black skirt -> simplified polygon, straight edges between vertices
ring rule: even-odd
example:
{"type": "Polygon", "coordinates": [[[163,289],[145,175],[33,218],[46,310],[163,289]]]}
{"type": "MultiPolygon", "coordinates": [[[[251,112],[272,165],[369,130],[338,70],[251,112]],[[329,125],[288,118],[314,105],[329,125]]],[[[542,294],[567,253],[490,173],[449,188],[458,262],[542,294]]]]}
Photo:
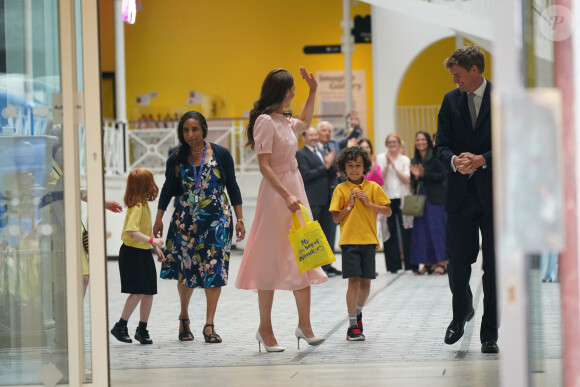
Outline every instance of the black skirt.
{"type": "Polygon", "coordinates": [[[120,249],[118,262],[119,266],[122,293],[152,295],[157,294],[157,275],[154,261],[151,250],[140,249],[122,244],[120,249]]]}

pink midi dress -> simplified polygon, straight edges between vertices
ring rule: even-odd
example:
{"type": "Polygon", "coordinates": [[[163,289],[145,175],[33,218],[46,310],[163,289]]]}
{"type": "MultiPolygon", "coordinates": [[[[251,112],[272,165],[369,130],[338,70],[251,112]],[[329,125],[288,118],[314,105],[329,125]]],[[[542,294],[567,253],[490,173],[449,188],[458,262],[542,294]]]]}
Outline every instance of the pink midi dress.
{"type": "MultiPolygon", "coordinates": [[[[267,179],[262,178],[258,194],[256,212],[246,245],[236,281],[236,287],[241,289],[262,290],[297,290],[327,281],[328,277],[320,267],[301,274],[298,268],[293,250],[288,239],[291,222],[291,214],[283,197],[275,190],[267,179]]],[[[255,150],[257,154],[271,154],[270,165],[283,185],[302,202],[312,217],[304,187],[295,156],[297,148],[297,140],[293,130],[296,120],[276,113],[269,115],[262,115],[257,118],[254,127],[255,150]]]]}

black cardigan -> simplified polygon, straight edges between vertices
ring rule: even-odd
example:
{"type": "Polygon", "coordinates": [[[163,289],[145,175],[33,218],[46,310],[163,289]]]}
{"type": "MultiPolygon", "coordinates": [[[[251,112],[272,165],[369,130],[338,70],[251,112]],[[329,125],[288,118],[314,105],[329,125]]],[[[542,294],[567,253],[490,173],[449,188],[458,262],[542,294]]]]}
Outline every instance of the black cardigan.
{"type": "MultiPolygon", "coordinates": [[[[242,199],[240,190],[236,180],[234,161],[228,149],[219,145],[214,143],[209,143],[215,156],[221,173],[221,179],[222,185],[225,185],[232,206],[242,204],[242,199]]],[[[172,197],[176,196],[180,196],[184,193],[182,187],[181,182],[179,177],[175,176],[175,168],[178,164],[177,156],[177,152],[173,152],[167,160],[165,175],[166,179],[162,188],[159,198],[158,209],[166,211],[167,207],[170,202],[172,197]]]]}
{"type": "Polygon", "coordinates": [[[422,182],[426,190],[426,195],[430,204],[443,204],[445,197],[446,173],[443,167],[439,161],[433,157],[433,152],[430,148],[425,156],[425,160],[421,160],[420,158],[414,157],[411,163],[414,164],[422,164],[424,168],[424,175],[417,181],[412,173],[411,176],[411,186],[414,193],[416,189],[418,182],[422,182]]]}

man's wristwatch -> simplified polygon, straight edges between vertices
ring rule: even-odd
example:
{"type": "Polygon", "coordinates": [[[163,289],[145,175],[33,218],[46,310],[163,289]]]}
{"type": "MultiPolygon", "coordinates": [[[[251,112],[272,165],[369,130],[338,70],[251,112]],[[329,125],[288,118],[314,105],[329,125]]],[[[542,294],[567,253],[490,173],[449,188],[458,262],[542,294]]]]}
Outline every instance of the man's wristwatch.
{"type": "Polygon", "coordinates": [[[351,209],[353,208],[349,205],[351,204],[347,204],[346,210],[349,211],[353,210],[351,209]]]}
{"type": "Polygon", "coordinates": [[[244,223],[244,219],[242,218],[238,218],[237,221],[238,222],[244,223]]]}

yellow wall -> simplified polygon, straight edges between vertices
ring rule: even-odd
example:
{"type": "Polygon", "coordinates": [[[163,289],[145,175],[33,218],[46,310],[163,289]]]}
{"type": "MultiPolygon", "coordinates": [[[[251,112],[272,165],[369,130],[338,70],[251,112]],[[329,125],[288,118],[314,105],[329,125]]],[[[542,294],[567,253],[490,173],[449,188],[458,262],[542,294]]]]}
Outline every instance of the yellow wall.
{"type": "MultiPolygon", "coordinates": [[[[341,34],[342,2],[338,0],[313,1],[309,0],[296,0],[285,2],[267,0],[227,1],[177,0],[167,1],[141,0],[142,10],[138,11],[135,25],[125,24],[127,108],[129,120],[137,120],[142,113],[151,114],[181,113],[193,109],[200,110],[211,119],[212,111],[207,106],[185,105],[191,89],[218,103],[217,117],[240,117],[249,110],[259,95],[261,83],[271,69],[280,67],[288,69],[296,78],[296,96],[291,107],[294,112],[300,112],[307,95],[307,87],[299,77],[298,66],[302,65],[313,72],[344,69],[344,60],[341,54],[304,55],[303,47],[307,45],[340,44],[341,34]],[[150,107],[140,108],[136,103],[136,96],[154,91],[158,92],[158,97],[152,98],[150,107]]],[[[367,105],[369,112],[373,105],[372,90],[372,57],[370,44],[356,44],[353,56],[353,70],[361,69],[366,71],[367,105]]],[[[103,71],[110,71],[115,46],[105,43],[109,36],[101,32],[102,62],[103,71]]],[[[101,10],[101,29],[112,29],[112,0],[101,0],[101,7],[111,9],[111,13],[101,10]]],[[[370,15],[370,5],[362,3],[352,6],[351,15],[370,15]]],[[[372,117],[370,111],[367,120],[372,125],[372,117]]],[[[372,126],[368,131],[372,137],[372,126]]]]}

